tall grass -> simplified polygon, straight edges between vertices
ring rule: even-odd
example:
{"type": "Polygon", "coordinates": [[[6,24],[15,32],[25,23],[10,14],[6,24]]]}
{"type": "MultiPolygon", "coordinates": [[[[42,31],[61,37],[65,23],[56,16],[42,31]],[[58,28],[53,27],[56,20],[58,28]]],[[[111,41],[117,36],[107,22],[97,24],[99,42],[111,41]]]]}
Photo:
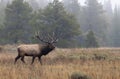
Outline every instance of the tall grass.
{"type": "Polygon", "coordinates": [[[30,65],[32,58],[28,57],[25,57],[26,64],[24,64],[19,60],[14,66],[14,59],[17,55],[17,51],[12,49],[14,47],[10,48],[9,46],[9,50],[6,49],[4,52],[0,53],[0,79],[70,79],[71,74],[75,72],[81,72],[89,76],[93,79],[120,79],[120,48],[109,48],[83,49],[57,49],[49,54],[50,55],[44,56],[42,58],[43,63],[42,67],[37,59],[35,59],[34,65],[30,65]],[[99,60],[95,58],[95,54],[99,57],[106,56],[106,58],[105,59],[101,59],[99,60]]]}

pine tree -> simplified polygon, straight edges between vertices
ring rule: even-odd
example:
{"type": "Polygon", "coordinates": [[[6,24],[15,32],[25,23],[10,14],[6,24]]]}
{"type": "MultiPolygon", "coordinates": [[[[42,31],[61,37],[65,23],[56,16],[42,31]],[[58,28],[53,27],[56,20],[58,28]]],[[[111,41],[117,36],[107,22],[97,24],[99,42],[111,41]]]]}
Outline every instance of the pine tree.
{"type": "Polygon", "coordinates": [[[111,40],[112,35],[111,37],[113,28],[112,26],[113,24],[112,18],[113,20],[113,13],[111,0],[108,0],[104,2],[104,7],[106,14],[107,18],[106,16],[105,18],[108,24],[109,28],[107,28],[106,33],[106,40],[104,40],[107,44],[107,46],[111,46],[112,44],[112,38],[111,40]]]}
{"type": "Polygon", "coordinates": [[[83,32],[87,32],[88,30],[92,30],[99,39],[100,37],[100,40],[98,41],[100,44],[102,46],[106,45],[106,41],[105,43],[104,41],[106,38],[105,34],[106,36],[106,30],[107,32],[108,25],[107,21],[105,17],[106,17],[105,13],[103,9],[103,6],[96,0],[86,0],[86,6],[84,6],[84,19],[83,23],[85,23],[81,25],[81,27],[83,31],[83,32]]]}
{"type": "Polygon", "coordinates": [[[89,31],[86,37],[86,47],[98,47],[99,46],[95,36],[93,31],[89,31]]]}
{"type": "Polygon", "coordinates": [[[37,0],[28,0],[30,1],[26,1],[32,6],[33,10],[38,10],[40,8],[38,3],[37,0]]]}
{"type": "Polygon", "coordinates": [[[69,14],[65,11],[62,3],[57,0],[55,0],[47,6],[44,10],[40,10],[36,15],[35,13],[36,17],[32,22],[33,27],[36,26],[38,27],[35,29],[39,29],[40,31],[41,32],[45,34],[45,33],[49,33],[50,34],[54,32],[56,37],[59,39],[58,46],[63,47],[69,47],[75,45],[72,43],[71,45],[71,41],[74,41],[72,40],[75,36],[79,35],[80,31],[80,27],[75,18],[75,17],[70,14],[69,14]]]}
{"type": "Polygon", "coordinates": [[[78,1],[79,0],[63,0],[63,3],[65,7],[66,11],[74,15],[78,22],[80,22],[81,16],[81,7],[78,1]]]}
{"type": "Polygon", "coordinates": [[[5,27],[4,31],[5,35],[5,39],[7,39],[6,43],[17,43],[18,41],[27,42],[29,40],[30,36],[30,27],[29,22],[31,18],[32,10],[33,9],[29,6],[30,5],[22,0],[14,0],[12,3],[7,5],[5,12],[6,18],[5,16],[5,21],[4,25],[5,27]]]}
{"type": "Polygon", "coordinates": [[[120,37],[120,7],[116,6],[114,10],[113,23],[111,34],[113,34],[111,36],[112,42],[112,46],[117,47],[119,47],[120,45],[120,41],[119,43],[120,37]]]}
{"type": "Polygon", "coordinates": [[[113,13],[111,0],[107,0],[109,1],[104,2],[104,7],[109,17],[110,15],[112,18],[113,13]]]}
{"type": "Polygon", "coordinates": [[[4,9],[5,11],[5,4],[2,2],[0,2],[0,29],[2,24],[3,25],[5,14],[4,9]]]}

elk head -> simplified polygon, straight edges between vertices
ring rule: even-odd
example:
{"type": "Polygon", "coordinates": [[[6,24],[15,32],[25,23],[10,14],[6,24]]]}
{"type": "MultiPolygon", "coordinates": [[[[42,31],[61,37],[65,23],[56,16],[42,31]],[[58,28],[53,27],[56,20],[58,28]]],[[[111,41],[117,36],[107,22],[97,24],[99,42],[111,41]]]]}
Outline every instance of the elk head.
{"type": "Polygon", "coordinates": [[[45,48],[44,49],[43,52],[48,52],[49,51],[49,52],[55,49],[55,46],[54,43],[57,43],[58,39],[55,37],[55,33],[53,32],[52,35],[48,34],[47,35],[46,34],[45,35],[43,34],[42,33],[40,34],[39,32],[35,33],[35,37],[42,42],[45,43],[45,48]],[[47,39],[45,40],[45,39],[47,39]],[[42,35],[41,34],[42,34],[42,35]],[[43,35],[44,35],[44,36],[43,35]]]}

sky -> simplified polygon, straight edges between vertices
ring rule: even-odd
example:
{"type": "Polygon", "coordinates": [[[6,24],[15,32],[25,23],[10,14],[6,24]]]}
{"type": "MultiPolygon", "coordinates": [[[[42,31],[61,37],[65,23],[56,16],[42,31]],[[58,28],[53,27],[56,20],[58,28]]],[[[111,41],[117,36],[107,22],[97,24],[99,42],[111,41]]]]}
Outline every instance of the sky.
{"type": "MultiPolygon", "coordinates": [[[[116,5],[120,5],[120,0],[111,0],[111,2],[113,6],[116,5]]],[[[80,4],[82,4],[83,5],[85,1],[86,0],[79,0],[80,4]]],[[[107,0],[98,0],[102,3],[106,1],[109,1],[107,0]]]]}

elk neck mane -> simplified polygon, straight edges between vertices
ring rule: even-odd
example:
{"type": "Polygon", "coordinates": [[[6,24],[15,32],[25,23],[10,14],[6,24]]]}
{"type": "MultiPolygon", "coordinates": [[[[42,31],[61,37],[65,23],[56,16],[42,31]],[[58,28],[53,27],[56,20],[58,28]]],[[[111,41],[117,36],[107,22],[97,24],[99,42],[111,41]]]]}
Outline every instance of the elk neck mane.
{"type": "Polygon", "coordinates": [[[49,45],[44,45],[41,50],[42,55],[46,55],[54,49],[54,47],[50,48],[49,45]]]}

